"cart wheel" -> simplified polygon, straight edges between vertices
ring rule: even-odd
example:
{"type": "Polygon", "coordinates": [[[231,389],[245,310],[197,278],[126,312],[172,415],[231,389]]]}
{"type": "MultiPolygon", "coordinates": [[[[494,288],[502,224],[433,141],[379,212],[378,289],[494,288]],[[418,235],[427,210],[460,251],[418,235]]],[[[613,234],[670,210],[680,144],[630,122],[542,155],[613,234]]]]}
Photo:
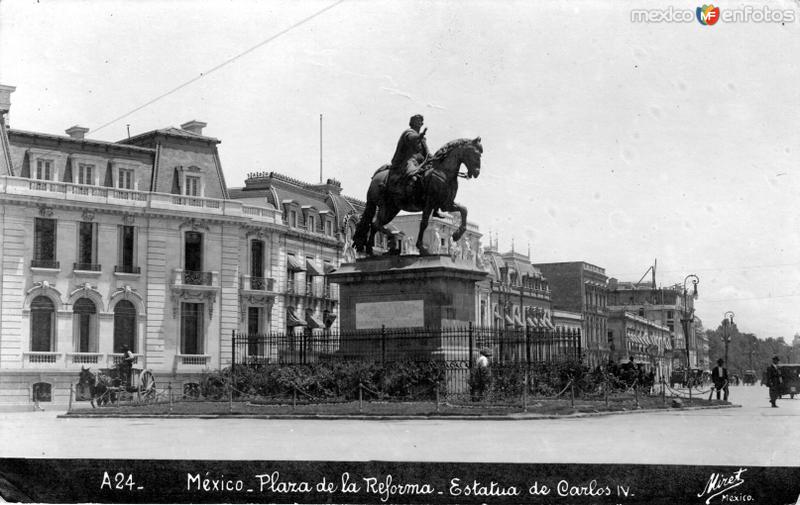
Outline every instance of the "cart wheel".
{"type": "Polygon", "coordinates": [[[156,397],[156,387],[155,380],[152,373],[148,370],[144,370],[140,375],[139,400],[146,402],[154,401],[156,397]]]}

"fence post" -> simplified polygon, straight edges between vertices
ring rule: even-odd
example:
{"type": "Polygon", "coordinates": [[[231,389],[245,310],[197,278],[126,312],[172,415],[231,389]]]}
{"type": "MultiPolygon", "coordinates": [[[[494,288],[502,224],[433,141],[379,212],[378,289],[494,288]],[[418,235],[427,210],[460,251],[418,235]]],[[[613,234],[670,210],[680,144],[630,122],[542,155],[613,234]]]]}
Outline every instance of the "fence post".
{"type": "Polygon", "coordinates": [[[662,395],[662,401],[663,405],[666,405],[666,384],[663,376],[661,377],[662,395]]]}
{"type": "Polygon", "coordinates": [[[523,384],[523,412],[528,412],[528,395],[529,373],[529,369],[530,368],[526,367],[524,379],[523,384]]]}
{"type": "Polygon", "coordinates": [[[574,391],[574,382],[571,381],[570,384],[570,389],[571,403],[571,407],[574,407],[575,396],[574,391]]]}
{"type": "Polygon", "coordinates": [[[173,409],[173,398],[171,381],[168,385],[169,401],[169,412],[171,413],[173,409]]]}
{"type": "Polygon", "coordinates": [[[381,325],[381,360],[382,364],[385,364],[386,358],[386,329],[385,325],[381,325]]]}
{"type": "MultiPolygon", "coordinates": [[[[531,360],[530,337],[530,328],[526,323],[525,330],[525,336],[526,358],[526,365],[530,368],[531,360]]],[[[526,373],[527,375],[527,370],[526,373]]]]}
{"type": "Polygon", "coordinates": [[[292,404],[292,408],[293,412],[296,408],[297,394],[297,386],[295,385],[293,385],[293,391],[292,404]]]}
{"type": "Polygon", "coordinates": [[[360,381],[359,384],[359,412],[360,414],[363,410],[363,385],[360,381]]]}
{"type": "Polygon", "coordinates": [[[635,408],[639,409],[640,408],[639,399],[639,387],[638,382],[637,384],[638,378],[637,381],[634,381],[634,390],[635,404],[635,408]]]}
{"type": "Polygon", "coordinates": [[[236,333],[235,329],[232,329],[231,342],[231,373],[233,374],[235,370],[236,362],[236,333]]]}
{"type": "Polygon", "coordinates": [[[232,400],[233,392],[233,385],[230,381],[228,385],[229,406],[229,413],[233,413],[233,404],[232,400]]]}
{"type": "Polygon", "coordinates": [[[691,381],[687,379],[687,385],[689,390],[688,395],[688,401],[689,405],[691,405],[692,401],[692,383],[691,381]]]}
{"type": "Polygon", "coordinates": [[[469,352],[468,357],[469,367],[470,371],[473,367],[474,345],[474,335],[473,322],[469,320],[468,327],[468,344],[469,352]]]}
{"type": "Polygon", "coordinates": [[[72,409],[73,395],[73,386],[74,385],[70,384],[70,392],[68,408],[67,412],[70,413],[72,409]]]}
{"type": "Polygon", "coordinates": [[[609,385],[608,374],[604,374],[605,381],[604,382],[604,398],[606,407],[610,406],[609,405],[609,385]]]}
{"type": "Polygon", "coordinates": [[[436,412],[439,413],[440,411],[440,382],[438,381],[437,380],[435,388],[436,398],[436,412]]]}

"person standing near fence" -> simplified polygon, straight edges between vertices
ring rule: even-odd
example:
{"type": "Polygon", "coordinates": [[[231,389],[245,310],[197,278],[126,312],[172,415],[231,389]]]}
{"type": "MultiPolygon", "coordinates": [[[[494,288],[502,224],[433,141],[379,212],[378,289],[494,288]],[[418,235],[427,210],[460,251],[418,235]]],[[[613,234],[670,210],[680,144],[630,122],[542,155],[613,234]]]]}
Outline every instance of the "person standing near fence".
{"type": "Polygon", "coordinates": [[[476,368],[474,372],[472,394],[474,400],[479,400],[484,399],[491,383],[490,358],[492,354],[490,349],[486,348],[481,348],[479,352],[479,356],[476,362],[476,368]]]}
{"type": "Polygon", "coordinates": [[[135,358],[133,354],[127,345],[122,345],[122,356],[119,365],[120,380],[122,381],[122,385],[126,387],[131,385],[131,377],[132,369],[135,358]]]}
{"type": "Polygon", "coordinates": [[[728,400],[729,393],[728,382],[728,372],[727,368],[723,367],[724,363],[724,359],[720,358],[717,361],[717,366],[712,371],[712,379],[716,392],[716,399],[720,400],[720,391],[724,391],[724,401],[728,400]]]}
{"type": "Polygon", "coordinates": [[[767,370],[766,384],[769,389],[771,407],[777,408],[776,401],[780,396],[780,392],[783,380],[778,366],[779,358],[777,355],[772,358],[772,363],[767,370]]]}

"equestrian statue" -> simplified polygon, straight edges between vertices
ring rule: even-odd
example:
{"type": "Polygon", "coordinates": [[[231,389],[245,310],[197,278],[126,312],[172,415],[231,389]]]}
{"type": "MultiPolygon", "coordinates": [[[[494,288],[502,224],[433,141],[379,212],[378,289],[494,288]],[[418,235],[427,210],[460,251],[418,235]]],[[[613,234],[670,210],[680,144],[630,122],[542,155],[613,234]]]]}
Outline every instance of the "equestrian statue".
{"type": "MultiPolygon", "coordinates": [[[[461,225],[452,235],[453,241],[458,241],[466,230],[467,220],[467,209],[454,201],[458,188],[458,177],[477,178],[480,173],[481,155],[483,151],[480,137],[473,139],[458,139],[448,142],[431,156],[428,150],[425,138],[426,129],[420,131],[423,121],[422,115],[414,115],[410,121],[410,128],[402,133],[391,163],[383,166],[374,173],[367,193],[366,206],[353,235],[353,241],[356,251],[372,255],[375,233],[380,231],[391,237],[393,233],[386,227],[400,211],[422,212],[416,247],[422,256],[430,253],[423,244],[423,236],[431,216],[440,217],[438,210],[461,213],[461,225]],[[468,171],[464,174],[459,172],[462,163],[468,171]]],[[[388,254],[400,254],[400,249],[394,242],[388,254]]]]}

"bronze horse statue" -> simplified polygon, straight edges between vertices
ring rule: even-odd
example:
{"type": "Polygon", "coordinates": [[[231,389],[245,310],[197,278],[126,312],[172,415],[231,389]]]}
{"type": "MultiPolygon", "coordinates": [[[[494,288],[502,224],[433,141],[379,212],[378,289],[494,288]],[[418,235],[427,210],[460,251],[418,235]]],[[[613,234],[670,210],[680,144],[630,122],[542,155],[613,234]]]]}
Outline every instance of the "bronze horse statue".
{"type": "MultiPolygon", "coordinates": [[[[459,211],[461,218],[461,224],[451,237],[457,242],[466,230],[467,220],[467,209],[454,201],[458,188],[458,177],[477,178],[480,173],[480,163],[483,150],[480,137],[473,139],[458,139],[447,143],[419,168],[419,177],[413,187],[395,183],[390,179],[390,165],[384,165],[374,173],[367,194],[366,207],[353,235],[353,242],[356,250],[371,255],[375,233],[379,231],[392,235],[386,226],[401,210],[409,212],[422,212],[422,216],[416,246],[422,256],[429,253],[422,240],[432,212],[438,209],[448,212],[459,211]],[[458,173],[462,163],[468,168],[466,174],[458,173]]],[[[390,253],[399,254],[399,249],[393,249],[390,253]]]]}

